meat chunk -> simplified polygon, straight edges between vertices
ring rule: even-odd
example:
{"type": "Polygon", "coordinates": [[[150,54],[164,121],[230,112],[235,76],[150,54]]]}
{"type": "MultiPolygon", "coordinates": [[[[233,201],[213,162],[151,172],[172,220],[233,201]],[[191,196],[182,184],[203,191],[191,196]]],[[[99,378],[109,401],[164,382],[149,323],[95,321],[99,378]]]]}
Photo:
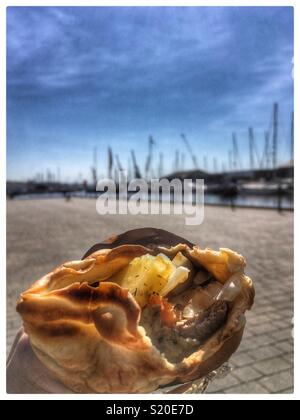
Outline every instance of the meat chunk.
{"type": "Polygon", "coordinates": [[[226,322],[228,307],[226,302],[216,302],[206,310],[198,313],[192,318],[177,322],[174,327],[168,327],[162,322],[161,315],[161,309],[159,305],[149,305],[143,310],[140,323],[145,329],[148,335],[151,339],[153,343],[167,358],[170,362],[177,363],[194,352],[222,326],[226,322]]]}
{"type": "Polygon", "coordinates": [[[203,312],[198,314],[192,319],[188,319],[177,324],[176,329],[180,335],[186,338],[194,338],[198,340],[200,344],[204,342],[220,328],[225,322],[227,317],[228,307],[226,302],[219,301],[213,304],[210,308],[203,312]]]}

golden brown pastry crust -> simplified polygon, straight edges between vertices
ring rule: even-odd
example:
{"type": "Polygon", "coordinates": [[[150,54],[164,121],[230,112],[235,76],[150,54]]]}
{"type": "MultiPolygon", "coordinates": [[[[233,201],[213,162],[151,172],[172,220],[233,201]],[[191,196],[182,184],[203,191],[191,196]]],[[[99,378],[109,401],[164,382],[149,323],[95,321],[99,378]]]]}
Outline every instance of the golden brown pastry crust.
{"type": "Polygon", "coordinates": [[[118,237],[114,239],[121,244],[115,248],[113,239],[108,248],[100,249],[80,261],[75,261],[64,264],[45,276],[22,294],[16,309],[21,315],[33,349],[41,361],[72,391],[84,393],[141,393],[150,392],[165,384],[182,383],[204,376],[227,361],[240,344],[245,324],[244,312],[252,307],[254,296],[254,290],[251,279],[244,274],[245,262],[243,257],[227,248],[216,251],[189,246],[187,242],[174,246],[174,239],[163,247],[159,246],[160,231],[152,229],[157,235],[155,247],[146,240],[144,247],[141,240],[131,240],[139,244],[123,245],[118,237]],[[149,253],[156,253],[162,250],[170,255],[174,255],[181,249],[195,264],[206,268],[220,282],[224,284],[231,277],[238,278],[243,287],[231,307],[226,324],[219,330],[197,351],[177,364],[170,363],[152,344],[145,331],[139,324],[141,310],[131,294],[116,284],[105,281],[95,288],[91,286],[94,282],[107,279],[127,265],[133,258],[149,253]]]}

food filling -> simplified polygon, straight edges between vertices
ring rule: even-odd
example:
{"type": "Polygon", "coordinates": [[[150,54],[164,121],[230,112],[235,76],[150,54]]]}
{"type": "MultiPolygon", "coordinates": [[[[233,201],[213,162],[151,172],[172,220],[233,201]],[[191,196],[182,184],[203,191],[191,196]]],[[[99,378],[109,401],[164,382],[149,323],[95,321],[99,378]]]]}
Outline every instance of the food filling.
{"type": "Polygon", "coordinates": [[[114,282],[128,289],[142,308],[148,303],[150,297],[155,294],[165,296],[173,290],[180,284],[184,283],[189,279],[190,269],[184,266],[184,264],[178,265],[163,254],[161,254],[154,256],[148,254],[141,257],[138,257],[132,260],[129,265],[112,277],[110,281],[114,282]]]}
{"type": "Polygon", "coordinates": [[[147,255],[136,258],[124,269],[118,273],[110,280],[128,289],[139,304],[142,310],[140,324],[145,330],[148,336],[156,347],[170,362],[177,363],[197,350],[217,331],[226,323],[229,308],[229,304],[223,297],[224,286],[213,278],[204,268],[195,268],[191,261],[179,252],[172,260],[163,254],[155,256],[147,255]]]}
{"type": "Polygon", "coordinates": [[[176,314],[176,308],[168,313],[162,304],[149,304],[142,312],[140,324],[144,327],[147,334],[151,339],[153,344],[160,350],[170,362],[176,363],[199,349],[226,321],[228,310],[227,302],[217,301],[209,308],[203,311],[200,311],[186,318],[184,311],[177,311],[177,318],[174,323],[174,311],[176,314]]]}

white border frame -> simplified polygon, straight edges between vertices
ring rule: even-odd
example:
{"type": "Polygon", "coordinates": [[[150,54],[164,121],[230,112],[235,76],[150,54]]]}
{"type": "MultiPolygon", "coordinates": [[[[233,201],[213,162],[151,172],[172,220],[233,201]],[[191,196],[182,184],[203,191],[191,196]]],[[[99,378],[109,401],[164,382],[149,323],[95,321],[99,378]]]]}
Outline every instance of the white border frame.
{"type": "MultiPolygon", "coordinates": [[[[2,278],[0,298],[1,315],[0,358],[0,399],[12,400],[16,399],[25,400],[31,399],[42,400],[66,399],[71,400],[135,400],[154,400],[158,401],[169,400],[179,400],[187,402],[193,400],[266,400],[295,400],[300,398],[299,376],[299,361],[295,359],[295,390],[294,395],[273,394],[261,395],[246,394],[242,395],[222,395],[218,394],[190,395],[133,394],[67,395],[42,395],[30,394],[22,395],[6,394],[6,341],[5,337],[6,327],[6,209],[4,205],[6,198],[6,112],[0,112],[0,123],[2,138],[0,160],[0,168],[1,186],[0,195],[2,204],[0,209],[1,215],[0,219],[2,236],[0,247],[0,254],[2,259],[1,270],[2,278]]],[[[13,6],[183,6],[289,6],[294,7],[294,21],[299,23],[294,25],[295,35],[294,53],[294,68],[298,68],[298,57],[300,53],[299,45],[300,33],[300,3],[295,1],[221,1],[192,1],[182,2],[174,0],[169,2],[156,0],[148,1],[93,1],[89,0],[83,1],[70,0],[58,1],[34,1],[11,1],[5,0],[0,3],[1,19],[0,23],[1,33],[0,41],[1,55],[1,84],[2,88],[1,109],[6,110],[6,7],[13,6]]],[[[300,286],[295,281],[295,355],[299,353],[299,333],[298,322],[300,318],[300,310],[296,304],[299,297],[300,286]]],[[[299,138],[298,133],[299,109],[297,102],[300,96],[294,95],[295,105],[295,139],[299,138]]],[[[295,190],[295,233],[299,226],[296,216],[298,211],[299,191],[295,190]]],[[[295,260],[295,279],[299,278],[299,261],[295,260]]],[[[294,255],[299,251],[299,239],[295,236],[294,255]]],[[[299,145],[296,140],[294,152],[296,162],[299,150],[299,145]]],[[[300,173],[295,165],[295,184],[297,185],[300,173]]],[[[298,84],[295,78],[294,92],[297,92],[298,84]]]]}

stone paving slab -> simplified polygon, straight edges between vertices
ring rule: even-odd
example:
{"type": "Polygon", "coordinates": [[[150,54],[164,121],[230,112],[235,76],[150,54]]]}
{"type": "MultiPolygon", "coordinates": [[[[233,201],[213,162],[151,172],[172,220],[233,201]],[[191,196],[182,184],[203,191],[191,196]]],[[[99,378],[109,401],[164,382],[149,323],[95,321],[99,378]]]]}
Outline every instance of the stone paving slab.
{"type": "Polygon", "coordinates": [[[91,245],[113,234],[137,227],[150,226],[167,229],[198,243],[203,247],[208,246],[212,248],[229,247],[241,253],[247,260],[247,273],[254,280],[256,289],[256,299],[254,309],[247,314],[247,326],[243,342],[231,360],[233,371],[225,379],[215,381],[210,385],[208,393],[252,393],[256,394],[273,393],[293,393],[293,341],[292,337],[293,301],[293,213],[289,212],[278,213],[272,210],[240,209],[232,210],[228,208],[206,206],[204,223],[198,227],[185,226],[183,216],[99,216],[95,210],[95,200],[75,199],[68,202],[58,199],[49,200],[7,201],[7,349],[9,350],[16,332],[20,325],[20,320],[15,311],[15,304],[19,293],[44,274],[63,262],[80,258],[91,245]]]}
{"type": "Polygon", "coordinates": [[[293,378],[293,374],[292,370],[285,370],[287,371],[277,373],[270,376],[266,376],[259,381],[259,384],[267,389],[272,393],[280,393],[285,391],[288,389],[293,389],[294,382],[293,378]]]}

